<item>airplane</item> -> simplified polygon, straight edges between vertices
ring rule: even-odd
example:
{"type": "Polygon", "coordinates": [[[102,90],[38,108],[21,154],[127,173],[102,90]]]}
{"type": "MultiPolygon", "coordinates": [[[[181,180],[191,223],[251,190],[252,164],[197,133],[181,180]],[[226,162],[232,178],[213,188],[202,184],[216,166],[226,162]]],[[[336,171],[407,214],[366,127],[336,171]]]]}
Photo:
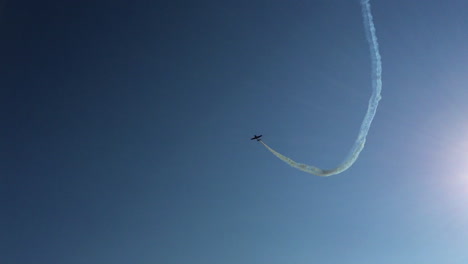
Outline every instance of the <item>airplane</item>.
{"type": "Polygon", "coordinates": [[[254,137],[250,139],[253,140],[261,141],[261,139],[262,135],[256,136],[258,135],[254,135],[254,137]]]}

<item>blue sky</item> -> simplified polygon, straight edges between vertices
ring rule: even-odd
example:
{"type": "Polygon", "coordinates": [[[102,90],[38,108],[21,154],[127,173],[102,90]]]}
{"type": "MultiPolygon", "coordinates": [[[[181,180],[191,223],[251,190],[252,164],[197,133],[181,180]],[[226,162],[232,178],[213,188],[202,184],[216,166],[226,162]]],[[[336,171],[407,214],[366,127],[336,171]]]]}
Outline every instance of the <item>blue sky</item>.
{"type": "Polygon", "coordinates": [[[309,175],[284,164],[256,142],[248,140],[254,134],[263,134],[266,143],[294,160],[324,168],[334,168],[346,156],[357,135],[371,92],[371,64],[358,1],[103,1],[48,1],[6,1],[0,15],[4,120],[2,132],[2,212],[2,263],[330,263],[456,263],[467,263],[468,225],[468,93],[467,82],[468,2],[461,0],[437,1],[370,1],[383,63],[383,97],[367,139],[366,147],[353,167],[340,175],[324,178],[309,175]]]}

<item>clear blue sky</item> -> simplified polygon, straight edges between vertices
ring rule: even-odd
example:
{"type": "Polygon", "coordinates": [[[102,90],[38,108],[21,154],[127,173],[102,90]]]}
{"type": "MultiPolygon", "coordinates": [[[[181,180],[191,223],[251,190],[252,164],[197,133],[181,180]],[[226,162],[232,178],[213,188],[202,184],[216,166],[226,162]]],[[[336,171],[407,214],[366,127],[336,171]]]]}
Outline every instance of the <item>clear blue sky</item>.
{"type": "Polygon", "coordinates": [[[358,1],[264,1],[90,1],[24,1],[7,1],[0,10],[2,115],[1,166],[2,203],[0,263],[35,263],[100,264],[104,263],[225,264],[250,263],[289,264],[327,263],[392,264],[463,264],[468,263],[468,54],[468,2],[464,0],[435,1],[371,1],[383,65],[383,97],[367,140],[367,145],[355,165],[342,174],[326,178],[309,175],[284,164],[256,142],[248,140],[254,134],[263,134],[265,142],[296,161],[330,169],[341,162],[354,142],[371,93],[371,64],[358,1]]]}

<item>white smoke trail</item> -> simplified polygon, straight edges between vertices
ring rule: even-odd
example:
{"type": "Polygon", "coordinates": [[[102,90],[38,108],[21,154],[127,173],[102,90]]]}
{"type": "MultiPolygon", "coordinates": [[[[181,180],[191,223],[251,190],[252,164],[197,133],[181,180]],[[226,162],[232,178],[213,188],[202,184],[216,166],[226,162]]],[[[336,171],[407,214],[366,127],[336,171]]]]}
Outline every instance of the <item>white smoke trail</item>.
{"type": "Polygon", "coordinates": [[[347,157],[345,159],[338,167],[328,170],[321,169],[317,167],[309,165],[298,163],[287,157],[277,152],[271,148],[262,141],[261,142],[266,148],[276,156],[291,166],[305,172],[320,176],[325,177],[341,173],[351,167],[357,159],[365,144],[367,135],[371,124],[375,115],[381,96],[382,83],[381,76],[382,71],[381,58],[379,51],[377,38],[375,32],[375,28],[370,8],[369,0],[361,0],[362,13],[366,36],[369,46],[372,64],[372,94],[369,102],[367,111],[364,118],[357,138],[347,157]]]}

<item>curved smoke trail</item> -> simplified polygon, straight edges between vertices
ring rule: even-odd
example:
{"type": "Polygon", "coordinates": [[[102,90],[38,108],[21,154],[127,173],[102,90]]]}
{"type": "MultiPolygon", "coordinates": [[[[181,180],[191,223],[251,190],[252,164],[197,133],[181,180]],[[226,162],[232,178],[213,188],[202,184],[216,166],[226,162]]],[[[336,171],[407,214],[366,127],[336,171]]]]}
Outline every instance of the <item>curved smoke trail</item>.
{"type": "Polygon", "coordinates": [[[361,0],[362,13],[366,36],[369,46],[372,64],[372,89],[373,91],[369,102],[367,111],[362,123],[358,136],[348,155],[342,163],[336,168],[328,170],[321,169],[317,167],[309,165],[298,163],[287,157],[277,152],[271,148],[262,141],[261,142],[266,148],[276,156],[291,166],[303,171],[309,173],[319,176],[325,177],[341,173],[351,167],[357,159],[365,144],[367,135],[371,124],[375,115],[381,96],[382,83],[381,76],[382,71],[381,58],[379,51],[377,38],[375,32],[375,28],[370,8],[369,0],[361,0]]]}

